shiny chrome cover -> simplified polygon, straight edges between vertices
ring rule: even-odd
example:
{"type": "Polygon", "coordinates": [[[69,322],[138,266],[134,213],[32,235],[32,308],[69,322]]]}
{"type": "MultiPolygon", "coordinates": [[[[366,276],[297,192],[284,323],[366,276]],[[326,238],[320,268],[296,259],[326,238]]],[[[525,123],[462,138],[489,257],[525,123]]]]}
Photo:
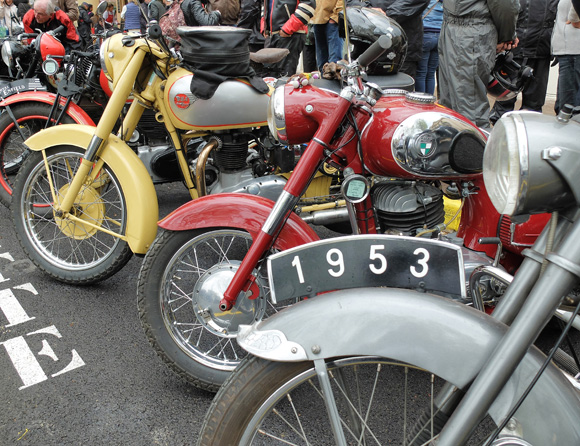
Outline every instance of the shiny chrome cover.
{"type": "Polygon", "coordinates": [[[392,136],[392,154],[398,165],[408,172],[426,175],[442,176],[451,174],[456,176],[457,168],[452,161],[453,157],[458,158],[475,156],[481,159],[485,141],[475,127],[466,122],[444,112],[424,112],[415,114],[405,119],[398,127],[392,136]],[[456,137],[461,134],[463,138],[465,133],[469,133],[472,141],[479,141],[477,153],[472,153],[472,148],[457,143],[453,144],[456,137]],[[465,154],[458,156],[458,153],[465,150],[465,154]]]}
{"type": "Polygon", "coordinates": [[[191,93],[190,86],[193,76],[191,72],[179,68],[169,78],[166,85],[166,100],[170,111],[169,116],[175,127],[182,129],[211,130],[223,130],[236,128],[259,127],[267,125],[267,116],[268,102],[270,94],[260,94],[250,84],[243,80],[228,80],[219,85],[212,98],[205,100],[199,99],[191,93]]]}

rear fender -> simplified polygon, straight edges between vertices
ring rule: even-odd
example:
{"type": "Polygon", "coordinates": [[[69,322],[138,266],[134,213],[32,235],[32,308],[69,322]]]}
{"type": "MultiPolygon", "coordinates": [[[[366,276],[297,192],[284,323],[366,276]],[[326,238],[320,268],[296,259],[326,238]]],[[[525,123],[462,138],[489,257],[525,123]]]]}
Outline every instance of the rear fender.
{"type": "MultiPolygon", "coordinates": [[[[226,227],[244,229],[255,239],[276,203],[263,197],[241,193],[237,194],[219,194],[206,196],[187,203],[176,210],[159,222],[159,226],[164,230],[177,231],[216,227],[226,227]]],[[[280,250],[284,250],[310,242],[319,240],[318,235],[302,220],[296,214],[292,213],[276,239],[274,247],[280,250]]]]}
{"type": "MultiPolygon", "coordinates": [[[[485,314],[466,306],[440,297],[408,290],[379,288],[365,288],[324,294],[301,302],[252,326],[241,326],[237,342],[252,354],[274,361],[298,361],[362,355],[380,356],[397,360],[427,369],[460,388],[465,388],[474,378],[498,343],[507,328],[485,314]]],[[[514,417],[522,424],[525,439],[536,445],[576,444],[580,435],[580,396],[556,366],[550,365],[514,417]]],[[[520,396],[545,358],[534,346],[528,353],[491,408],[489,413],[496,421],[504,419],[508,410],[520,396]]]]}
{"type": "MultiPolygon", "coordinates": [[[[38,91],[30,91],[9,96],[1,101],[0,102],[0,106],[9,106],[24,103],[45,103],[50,105],[54,104],[57,96],[53,93],[38,91]]],[[[78,124],[81,124],[94,126],[96,125],[87,113],[78,105],[72,102],[68,106],[66,114],[78,124]]],[[[62,97],[60,99],[60,104],[64,106],[66,99],[62,97]]]]}
{"type": "MultiPolygon", "coordinates": [[[[110,135],[101,152],[100,156],[112,170],[120,183],[126,200],[127,212],[127,241],[134,254],[145,254],[155,237],[157,232],[158,210],[158,203],[155,189],[149,173],[141,161],[129,146],[115,135],[110,135]]],[[[75,124],[66,124],[49,128],[35,134],[25,141],[26,145],[33,151],[39,151],[58,146],[74,146],[86,150],[94,134],[95,127],[75,124]]]]}

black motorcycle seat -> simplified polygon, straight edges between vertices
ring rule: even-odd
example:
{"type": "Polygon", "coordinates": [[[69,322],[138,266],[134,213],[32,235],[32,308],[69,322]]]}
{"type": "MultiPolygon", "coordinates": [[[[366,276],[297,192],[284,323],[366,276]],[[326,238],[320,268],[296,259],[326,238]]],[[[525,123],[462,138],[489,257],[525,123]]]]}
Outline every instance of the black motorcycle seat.
{"type": "MultiPolygon", "coordinates": [[[[414,81],[412,77],[404,73],[395,73],[397,74],[375,76],[371,75],[367,75],[367,82],[376,84],[382,89],[400,89],[410,91],[414,91],[414,81]]],[[[312,84],[317,87],[330,90],[339,93],[341,89],[340,81],[336,80],[320,79],[313,79],[312,84]]]]}

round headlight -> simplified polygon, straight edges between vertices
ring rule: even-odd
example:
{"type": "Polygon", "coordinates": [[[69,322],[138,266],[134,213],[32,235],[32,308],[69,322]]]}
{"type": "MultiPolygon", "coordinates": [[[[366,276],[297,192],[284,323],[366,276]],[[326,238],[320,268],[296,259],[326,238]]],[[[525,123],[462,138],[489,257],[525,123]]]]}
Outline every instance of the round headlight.
{"type": "Polygon", "coordinates": [[[483,157],[483,173],[485,185],[490,199],[500,214],[513,215],[516,210],[518,198],[522,184],[523,177],[527,175],[527,136],[525,132],[525,127],[521,128],[517,127],[515,119],[510,118],[506,115],[505,119],[498,120],[489,136],[483,157]]]}
{"type": "Polygon", "coordinates": [[[284,84],[276,88],[272,94],[269,101],[267,120],[270,131],[276,140],[283,142],[287,141],[284,104],[284,84]]]}
{"type": "Polygon", "coordinates": [[[520,111],[506,114],[496,123],[490,135],[483,157],[484,181],[489,197],[499,213],[513,216],[549,212],[577,205],[573,191],[575,188],[578,160],[577,142],[580,131],[580,124],[571,121],[566,123],[553,116],[542,115],[541,113],[520,111]]]}

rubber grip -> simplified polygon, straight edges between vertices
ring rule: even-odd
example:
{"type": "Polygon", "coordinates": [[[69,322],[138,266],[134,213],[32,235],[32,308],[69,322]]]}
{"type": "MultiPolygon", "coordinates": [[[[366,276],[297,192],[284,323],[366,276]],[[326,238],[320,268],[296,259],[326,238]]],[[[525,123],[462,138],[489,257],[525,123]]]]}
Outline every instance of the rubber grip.
{"type": "Polygon", "coordinates": [[[382,54],[392,46],[392,42],[391,38],[386,35],[381,35],[378,40],[374,42],[371,46],[358,57],[358,62],[362,67],[366,67],[381,56],[382,54]]]}

